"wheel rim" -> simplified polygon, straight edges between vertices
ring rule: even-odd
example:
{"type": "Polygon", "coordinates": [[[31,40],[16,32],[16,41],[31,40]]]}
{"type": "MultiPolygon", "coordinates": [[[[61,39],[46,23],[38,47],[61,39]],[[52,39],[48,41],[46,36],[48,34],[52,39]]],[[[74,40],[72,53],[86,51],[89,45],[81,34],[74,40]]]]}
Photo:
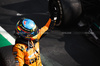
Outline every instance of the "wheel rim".
{"type": "Polygon", "coordinates": [[[54,16],[55,19],[56,17],[55,22],[56,22],[55,26],[60,26],[62,21],[62,9],[61,4],[59,0],[50,0],[49,5],[49,10],[50,14],[54,16]]]}

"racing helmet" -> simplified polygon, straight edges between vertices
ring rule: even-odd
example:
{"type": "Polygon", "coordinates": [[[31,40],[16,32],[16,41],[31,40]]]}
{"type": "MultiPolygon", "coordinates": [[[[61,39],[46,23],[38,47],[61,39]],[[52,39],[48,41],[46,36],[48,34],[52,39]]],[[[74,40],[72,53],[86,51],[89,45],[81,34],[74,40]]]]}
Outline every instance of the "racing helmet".
{"type": "Polygon", "coordinates": [[[17,22],[15,32],[16,35],[25,39],[30,40],[36,40],[37,38],[37,36],[39,32],[39,30],[34,21],[30,19],[26,18],[23,18],[17,22]]]}

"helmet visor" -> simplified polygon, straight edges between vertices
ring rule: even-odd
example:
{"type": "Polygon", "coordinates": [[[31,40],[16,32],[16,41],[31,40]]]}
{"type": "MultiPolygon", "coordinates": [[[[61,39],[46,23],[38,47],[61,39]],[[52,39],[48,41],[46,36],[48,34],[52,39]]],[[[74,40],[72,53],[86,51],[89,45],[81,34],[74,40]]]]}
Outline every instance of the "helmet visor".
{"type": "Polygon", "coordinates": [[[28,37],[32,37],[38,34],[39,32],[39,30],[37,26],[33,31],[32,33],[28,34],[28,37]]]}

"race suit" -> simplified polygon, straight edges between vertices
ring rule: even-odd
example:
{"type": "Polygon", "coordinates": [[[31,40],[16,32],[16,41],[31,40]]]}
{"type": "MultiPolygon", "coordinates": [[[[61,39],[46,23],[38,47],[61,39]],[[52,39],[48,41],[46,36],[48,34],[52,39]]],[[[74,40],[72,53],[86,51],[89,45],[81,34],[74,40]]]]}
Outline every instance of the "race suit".
{"type": "MultiPolygon", "coordinates": [[[[16,39],[16,42],[13,48],[13,53],[15,60],[16,66],[42,66],[40,54],[39,41],[31,41],[33,40],[29,41],[21,38],[17,38],[19,39],[16,39]]],[[[49,19],[45,26],[42,27],[39,31],[37,38],[40,39],[40,38],[44,33],[45,32],[47,31],[49,27],[51,22],[51,18],[49,18],[49,19]]]]}

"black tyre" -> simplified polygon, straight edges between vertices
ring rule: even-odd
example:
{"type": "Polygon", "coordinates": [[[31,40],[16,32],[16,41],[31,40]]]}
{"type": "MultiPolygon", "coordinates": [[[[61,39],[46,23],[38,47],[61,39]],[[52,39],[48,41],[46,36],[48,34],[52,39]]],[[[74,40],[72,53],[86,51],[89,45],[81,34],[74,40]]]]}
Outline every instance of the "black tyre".
{"type": "Polygon", "coordinates": [[[15,62],[14,58],[12,54],[12,49],[13,45],[9,45],[11,46],[8,46],[0,48],[0,66],[15,66],[15,62]]]}
{"type": "Polygon", "coordinates": [[[56,24],[56,26],[59,26],[63,24],[64,25],[71,24],[73,22],[74,24],[75,21],[80,15],[82,11],[81,7],[81,3],[80,0],[49,0],[49,10],[50,14],[54,16],[55,17],[57,17],[56,24]]]}

